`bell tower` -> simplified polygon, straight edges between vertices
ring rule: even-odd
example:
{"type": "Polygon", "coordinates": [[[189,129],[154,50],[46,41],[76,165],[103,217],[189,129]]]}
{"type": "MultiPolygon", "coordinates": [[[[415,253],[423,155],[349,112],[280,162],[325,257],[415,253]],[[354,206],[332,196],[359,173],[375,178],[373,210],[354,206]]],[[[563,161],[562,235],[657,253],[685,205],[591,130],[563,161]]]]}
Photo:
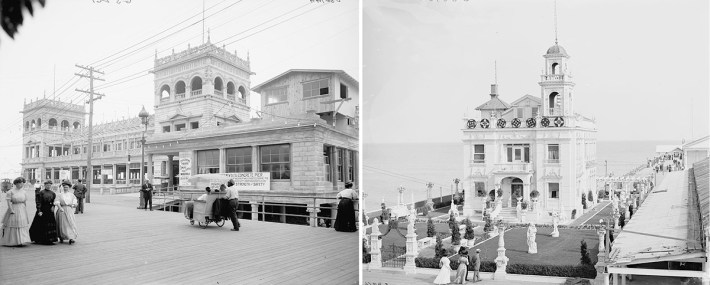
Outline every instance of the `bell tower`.
{"type": "Polygon", "coordinates": [[[211,43],[208,35],[207,43],[194,47],[189,46],[186,50],[160,58],[156,55],[153,69],[155,86],[154,95],[156,122],[155,126],[157,134],[176,131],[233,125],[245,122],[250,120],[250,76],[252,75],[249,57],[243,59],[237,56],[236,52],[230,53],[224,46],[219,47],[211,43]]]}
{"type": "Polygon", "coordinates": [[[545,64],[539,85],[541,86],[542,108],[542,112],[543,116],[549,116],[553,117],[560,116],[574,116],[574,111],[572,99],[572,94],[574,86],[571,75],[568,71],[568,61],[570,57],[562,46],[555,42],[555,45],[549,48],[544,56],[545,60],[545,64]]]}

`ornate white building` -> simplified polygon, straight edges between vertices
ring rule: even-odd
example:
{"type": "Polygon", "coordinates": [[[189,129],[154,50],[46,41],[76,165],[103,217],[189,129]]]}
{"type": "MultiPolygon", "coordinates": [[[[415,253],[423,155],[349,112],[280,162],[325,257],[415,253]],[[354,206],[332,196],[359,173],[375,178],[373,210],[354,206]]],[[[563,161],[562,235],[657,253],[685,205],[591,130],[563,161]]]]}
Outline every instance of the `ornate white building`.
{"type": "Polygon", "coordinates": [[[568,68],[569,56],[563,47],[555,43],[544,55],[544,71],[539,82],[541,88],[539,97],[525,95],[508,104],[499,97],[496,83],[491,86],[490,100],[475,109],[481,112],[477,118],[466,118],[462,138],[464,145],[464,188],[474,190],[465,192],[464,216],[472,216],[482,209],[485,197],[494,189],[502,190],[503,207],[515,207],[517,203],[516,195],[526,201],[531,201],[531,191],[537,190],[539,194],[538,201],[542,211],[560,211],[562,218],[570,218],[574,208],[579,217],[582,213],[581,195],[590,191],[595,195],[596,126],[595,121],[574,112],[574,84],[568,68]]]}

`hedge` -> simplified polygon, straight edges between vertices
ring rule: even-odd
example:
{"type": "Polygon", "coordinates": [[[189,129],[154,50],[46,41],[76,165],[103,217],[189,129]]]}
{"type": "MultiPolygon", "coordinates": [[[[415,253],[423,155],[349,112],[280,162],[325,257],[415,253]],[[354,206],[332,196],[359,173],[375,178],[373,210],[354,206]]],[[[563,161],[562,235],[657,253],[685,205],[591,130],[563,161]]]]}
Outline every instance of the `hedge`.
{"type": "MultiPolygon", "coordinates": [[[[513,264],[509,263],[506,268],[506,272],[512,274],[548,276],[567,277],[578,277],[592,279],[596,278],[596,269],[591,265],[551,265],[529,264],[513,264]]],[[[439,268],[439,259],[434,258],[416,257],[415,262],[417,267],[428,268],[439,268]]],[[[494,272],[496,269],[496,264],[492,261],[483,261],[481,264],[480,271],[485,272],[494,272]]],[[[450,265],[453,270],[457,269],[459,264],[458,260],[452,260],[450,265]]],[[[473,269],[471,265],[469,265],[469,270],[473,269]]]]}

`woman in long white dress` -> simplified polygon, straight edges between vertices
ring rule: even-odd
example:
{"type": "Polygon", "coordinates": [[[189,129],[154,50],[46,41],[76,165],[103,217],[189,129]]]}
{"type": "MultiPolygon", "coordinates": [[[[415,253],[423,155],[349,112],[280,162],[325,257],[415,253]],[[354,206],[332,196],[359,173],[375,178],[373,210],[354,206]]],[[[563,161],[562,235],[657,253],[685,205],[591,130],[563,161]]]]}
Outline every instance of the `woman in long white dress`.
{"type": "Polygon", "coordinates": [[[450,261],[448,257],[446,252],[444,252],[442,257],[441,257],[439,265],[441,269],[439,273],[434,281],[434,284],[447,284],[451,283],[451,272],[450,261]]]}
{"type": "Polygon", "coordinates": [[[56,217],[59,237],[60,242],[64,242],[62,241],[68,238],[70,246],[74,242],[77,237],[77,230],[74,209],[78,203],[73,193],[69,191],[71,187],[71,183],[67,181],[63,181],[61,185],[63,189],[63,191],[57,195],[55,203],[58,208],[56,217]]]}
{"type": "Polygon", "coordinates": [[[0,244],[6,246],[23,246],[31,241],[29,233],[30,222],[26,207],[27,194],[23,187],[25,183],[25,178],[19,177],[13,181],[14,189],[9,190],[6,194],[6,199],[8,204],[8,208],[3,217],[2,224],[0,244]]]}

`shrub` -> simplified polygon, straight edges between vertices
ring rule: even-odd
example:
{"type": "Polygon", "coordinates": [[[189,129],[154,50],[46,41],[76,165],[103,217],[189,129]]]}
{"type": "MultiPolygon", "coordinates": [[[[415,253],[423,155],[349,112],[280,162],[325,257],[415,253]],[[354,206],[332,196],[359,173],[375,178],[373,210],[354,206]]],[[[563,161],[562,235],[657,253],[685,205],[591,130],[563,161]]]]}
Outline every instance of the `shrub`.
{"type": "Polygon", "coordinates": [[[491,221],[490,215],[486,213],[484,216],[485,223],[484,228],[484,232],[487,233],[492,231],[493,229],[491,221]]]}
{"type": "MultiPolygon", "coordinates": [[[[509,263],[505,272],[512,274],[514,274],[548,276],[569,277],[578,277],[592,279],[596,278],[596,269],[590,265],[579,265],[575,266],[571,265],[551,265],[529,264],[513,264],[509,263]]],[[[440,257],[429,258],[423,257],[416,257],[415,261],[416,267],[427,268],[439,268],[440,257]]],[[[496,264],[492,261],[482,261],[481,264],[480,271],[485,272],[494,272],[496,269],[496,264]]],[[[452,270],[457,270],[459,263],[457,258],[452,258],[450,265],[452,270]]],[[[473,270],[472,265],[469,266],[469,270],[473,270]]]]}
{"type": "Polygon", "coordinates": [[[533,190],[532,192],[531,190],[530,197],[534,199],[535,198],[539,197],[539,192],[537,190],[533,190]]]}
{"type": "Polygon", "coordinates": [[[593,202],[593,195],[592,190],[589,190],[588,192],[587,199],[588,197],[588,201],[593,202]]]}
{"type": "Polygon", "coordinates": [[[430,216],[427,222],[427,237],[433,237],[437,234],[436,233],[435,227],[433,221],[430,216]]]}
{"type": "Polygon", "coordinates": [[[436,244],[434,249],[435,255],[436,260],[437,258],[437,269],[438,267],[438,259],[442,256],[445,251],[444,247],[443,249],[443,244],[441,235],[436,235],[436,244]]]}
{"type": "Polygon", "coordinates": [[[576,213],[576,209],[573,209],[571,213],[571,219],[575,219],[576,213]]]}
{"type": "Polygon", "coordinates": [[[452,219],[449,225],[452,235],[451,244],[454,245],[458,245],[460,244],[461,236],[459,230],[459,226],[458,222],[454,219],[452,219]]]}
{"type": "Polygon", "coordinates": [[[580,251],[581,255],[580,261],[582,265],[592,265],[591,263],[591,259],[590,259],[586,241],[583,238],[581,241],[580,251]]]}
{"type": "Polygon", "coordinates": [[[367,242],[365,238],[363,238],[363,242],[362,251],[363,251],[362,258],[362,263],[370,263],[371,261],[371,254],[368,252],[367,247],[367,242]]]}
{"type": "Polygon", "coordinates": [[[474,227],[472,223],[469,219],[466,219],[465,221],[466,229],[464,237],[465,239],[470,240],[474,238],[475,236],[474,231],[474,227]]]}
{"type": "Polygon", "coordinates": [[[582,201],[583,209],[587,209],[587,203],[586,194],[584,193],[582,193],[582,201]]]}
{"type": "Polygon", "coordinates": [[[596,269],[590,265],[579,265],[575,266],[569,265],[551,265],[529,264],[508,264],[505,272],[512,274],[533,275],[567,277],[579,277],[592,279],[596,277],[596,269]]]}

